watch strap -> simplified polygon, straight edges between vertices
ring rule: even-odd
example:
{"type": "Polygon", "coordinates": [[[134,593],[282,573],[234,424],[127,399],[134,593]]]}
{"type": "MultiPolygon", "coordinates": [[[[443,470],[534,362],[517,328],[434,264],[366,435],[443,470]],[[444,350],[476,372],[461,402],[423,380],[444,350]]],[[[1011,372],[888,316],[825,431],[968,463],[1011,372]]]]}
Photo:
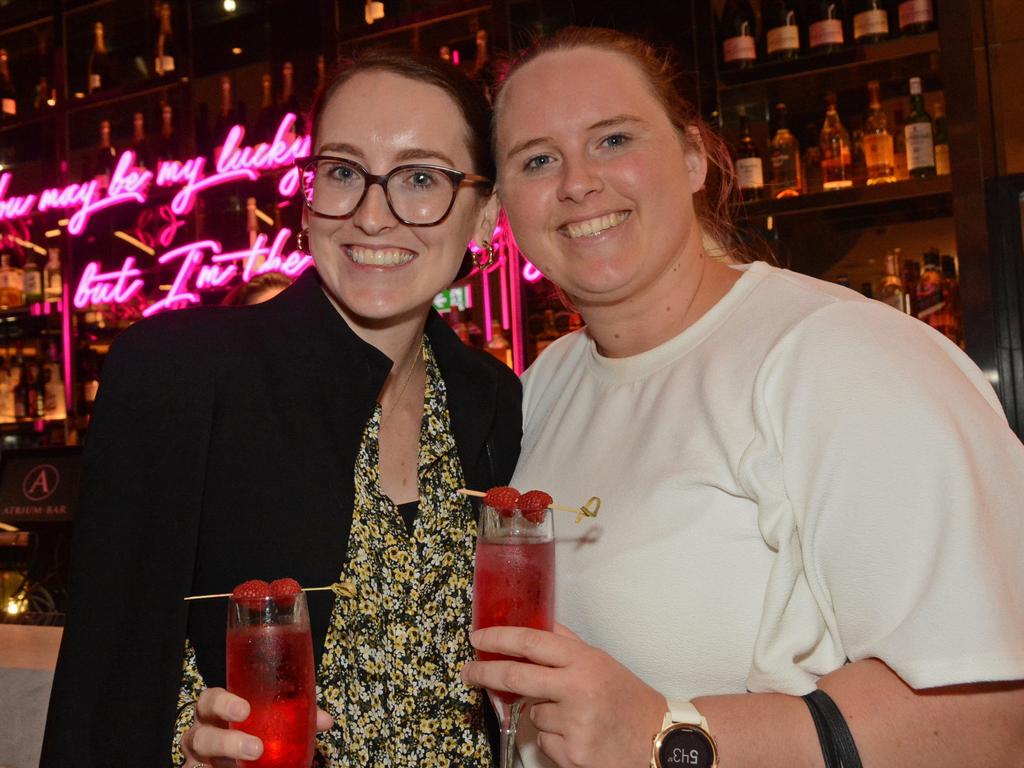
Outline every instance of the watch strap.
{"type": "Polygon", "coordinates": [[[693,703],[689,701],[667,700],[668,709],[664,717],[661,730],[663,731],[675,723],[680,723],[698,726],[707,732],[708,728],[706,719],[702,716],[693,703]]]}

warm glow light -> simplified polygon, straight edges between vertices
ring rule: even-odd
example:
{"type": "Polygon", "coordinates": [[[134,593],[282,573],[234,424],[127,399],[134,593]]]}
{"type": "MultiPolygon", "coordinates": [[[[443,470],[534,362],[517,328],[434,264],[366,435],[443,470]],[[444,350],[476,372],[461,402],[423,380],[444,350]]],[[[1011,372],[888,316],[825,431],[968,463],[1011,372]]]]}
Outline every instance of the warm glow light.
{"type": "Polygon", "coordinates": [[[232,54],[237,55],[241,55],[243,51],[244,50],[240,47],[233,47],[231,50],[232,54]]]}
{"type": "Polygon", "coordinates": [[[25,248],[28,248],[41,255],[46,255],[47,253],[45,249],[31,242],[18,237],[13,237],[14,242],[25,248]]]}
{"type": "Polygon", "coordinates": [[[7,615],[15,616],[25,611],[26,607],[24,597],[22,600],[18,601],[11,597],[8,602],[6,608],[7,615]]]}
{"type": "Polygon", "coordinates": [[[49,238],[60,237],[61,233],[60,229],[52,229],[54,230],[49,230],[44,233],[45,237],[49,238]]]}
{"type": "Polygon", "coordinates": [[[81,99],[85,97],[85,96],[84,92],[75,92],[74,94],[74,98],[79,99],[81,99]]]}
{"type": "Polygon", "coordinates": [[[131,244],[151,256],[155,255],[155,250],[139,240],[125,232],[119,230],[112,233],[117,237],[131,244]]]}
{"type": "Polygon", "coordinates": [[[266,223],[267,225],[274,226],[274,220],[257,207],[255,210],[255,216],[266,223]]]}
{"type": "Polygon", "coordinates": [[[237,5],[235,0],[224,0],[223,4],[223,8],[226,12],[230,13],[234,13],[237,9],[237,5]]]}
{"type": "Polygon", "coordinates": [[[47,105],[52,107],[56,105],[56,100],[52,98],[48,98],[46,102],[47,105]]]}

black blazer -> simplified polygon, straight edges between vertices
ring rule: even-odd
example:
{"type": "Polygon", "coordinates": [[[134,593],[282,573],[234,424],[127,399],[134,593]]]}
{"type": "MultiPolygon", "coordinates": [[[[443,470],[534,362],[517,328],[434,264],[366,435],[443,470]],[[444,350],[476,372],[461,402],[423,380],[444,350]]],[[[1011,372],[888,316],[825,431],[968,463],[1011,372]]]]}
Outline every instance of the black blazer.
{"type": "MultiPolygon", "coordinates": [[[[224,685],[224,600],[183,602],[185,595],[228,592],[244,579],[293,577],[308,586],[335,582],[345,561],[354,491],[354,464],[362,433],[392,363],[388,357],[359,339],[324,295],[317,272],[311,269],[271,302],[244,308],[203,307],[161,314],[132,326],[119,337],[108,356],[84,455],[85,470],[80,510],[74,529],[69,611],[53,685],[41,762],[42,768],[145,767],[168,764],[185,637],[192,639],[207,686],[224,685]]],[[[426,331],[446,385],[451,422],[467,485],[482,489],[509,481],[518,456],[521,433],[521,388],[514,374],[492,357],[463,345],[438,315],[431,311],[426,331]]],[[[324,592],[308,594],[316,659],[322,651],[334,596],[324,592]]]]}

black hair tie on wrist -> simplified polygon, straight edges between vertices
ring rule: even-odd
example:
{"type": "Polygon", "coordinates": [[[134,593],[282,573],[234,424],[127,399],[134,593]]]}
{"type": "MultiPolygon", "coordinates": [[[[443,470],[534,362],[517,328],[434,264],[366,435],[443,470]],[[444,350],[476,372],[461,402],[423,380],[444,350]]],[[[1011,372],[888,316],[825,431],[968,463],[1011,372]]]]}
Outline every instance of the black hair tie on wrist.
{"type": "Polygon", "coordinates": [[[816,728],[824,759],[826,768],[863,768],[854,739],[841,712],[830,696],[820,689],[816,690],[802,697],[809,709],[816,728]]]}

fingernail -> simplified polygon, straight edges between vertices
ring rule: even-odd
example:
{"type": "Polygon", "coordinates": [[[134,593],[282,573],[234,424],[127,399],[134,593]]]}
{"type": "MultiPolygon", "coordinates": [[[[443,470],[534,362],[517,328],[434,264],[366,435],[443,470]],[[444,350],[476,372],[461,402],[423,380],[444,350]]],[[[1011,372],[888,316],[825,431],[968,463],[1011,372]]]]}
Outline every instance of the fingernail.
{"type": "Polygon", "coordinates": [[[262,742],[257,738],[251,737],[245,739],[242,744],[242,752],[244,757],[248,759],[256,759],[262,754],[262,742]]]}
{"type": "Polygon", "coordinates": [[[235,721],[241,721],[245,719],[248,713],[246,705],[239,701],[235,701],[230,704],[229,708],[229,716],[235,721]]]}
{"type": "Polygon", "coordinates": [[[480,634],[480,630],[475,630],[470,633],[469,637],[471,644],[475,647],[480,634]]]}

